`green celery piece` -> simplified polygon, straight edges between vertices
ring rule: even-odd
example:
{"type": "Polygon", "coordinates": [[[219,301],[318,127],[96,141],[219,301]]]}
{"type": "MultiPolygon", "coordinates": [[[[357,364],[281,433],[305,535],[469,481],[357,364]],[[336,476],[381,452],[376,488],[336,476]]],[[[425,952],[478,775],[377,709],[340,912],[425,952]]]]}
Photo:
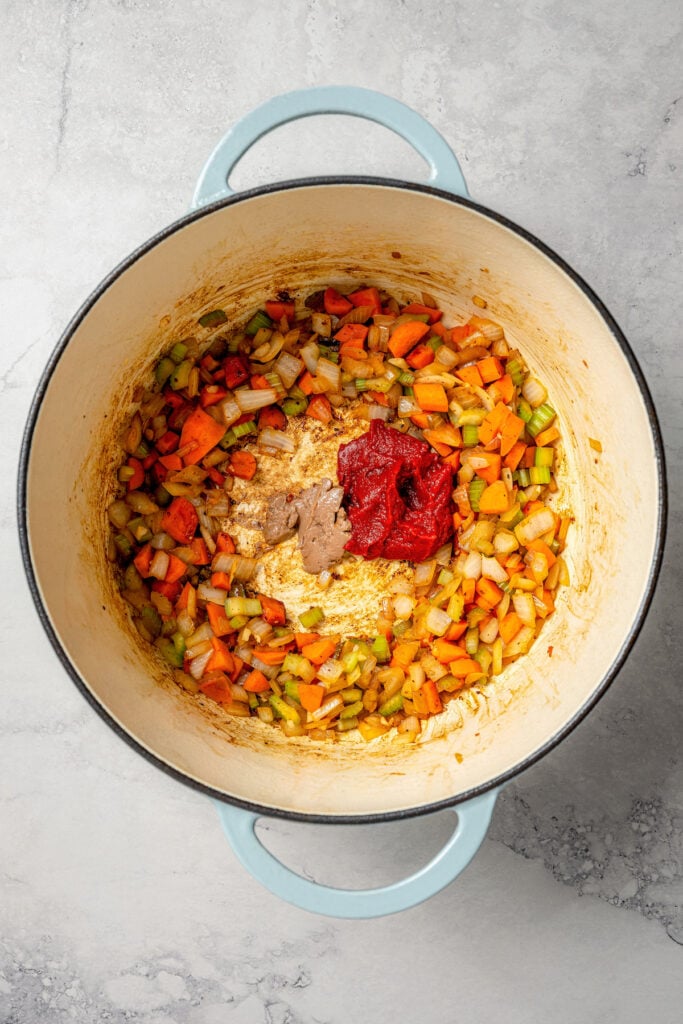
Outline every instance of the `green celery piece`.
{"type": "Polygon", "coordinates": [[[183,362],[188,350],[187,345],[181,342],[177,342],[170,351],[169,355],[171,360],[177,365],[183,362]]]}
{"type": "Polygon", "coordinates": [[[193,362],[190,360],[183,360],[175,369],[171,375],[169,382],[172,390],[180,390],[186,387],[189,381],[189,377],[193,367],[193,362]]]}
{"type": "Polygon", "coordinates": [[[300,725],[301,719],[299,713],[282,699],[276,695],[272,695],[269,699],[270,705],[277,716],[284,719],[300,725]]]}
{"type": "Polygon", "coordinates": [[[214,327],[227,322],[228,319],[226,313],[221,309],[216,309],[206,313],[199,318],[198,322],[200,326],[208,328],[214,327]]]}
{"type": "Polygon", "coordinates": [[[404,699],[400,690],[398,692],[378,707],[378,713],[384,717],[387,717],[399,711],[403,706],[404,699]]]}
{"type": "Polygon", "coordinates": [[[258,310],[256,314],[250,320],[245,328],[245,333],[251,337],[255,336],[259,329],[264,328],[273,328],[273,322],[264,310],[258,310]]]}
{"type": "Polygon", "coordinates": [[[155,377],[158,384],[163,387],[173,372],[175,371],[176,365],[173,360],[168,357],[164,357],[158,363],[155,370],[155,377]]]}

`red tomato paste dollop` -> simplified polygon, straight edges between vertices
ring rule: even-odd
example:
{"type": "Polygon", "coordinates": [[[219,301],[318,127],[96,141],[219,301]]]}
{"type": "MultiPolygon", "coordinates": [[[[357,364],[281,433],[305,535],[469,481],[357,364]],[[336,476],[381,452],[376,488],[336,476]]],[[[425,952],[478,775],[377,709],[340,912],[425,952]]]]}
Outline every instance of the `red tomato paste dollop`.
{"type": "Polygon", "coordinates": [[[338,448],[338,479],[345,492],[344,504],[352,527],[351,539],[345,545],[346,550],[369,559],[382,558],[420,562],[429,559],[453,534],[452,472],[425,442],[386,426],[381,420],[372,420],[368,433],[338,448]]]}

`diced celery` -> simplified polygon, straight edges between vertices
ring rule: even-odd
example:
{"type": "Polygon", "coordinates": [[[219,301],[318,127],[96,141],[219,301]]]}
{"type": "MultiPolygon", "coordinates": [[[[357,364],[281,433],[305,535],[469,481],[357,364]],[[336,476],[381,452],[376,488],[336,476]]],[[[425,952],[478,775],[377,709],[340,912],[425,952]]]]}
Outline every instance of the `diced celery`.
{"type": "Polygon", "coordinates": [[[346,704],[354,703],[362,699],[363,695],[363,691],[358,687],[348,687],[340,691],[340,695],[346,704]]]}
{"type": "Polygon", "coordinates": [[[347,684],[350,686],[356,683],[360,679],[361,675],[361,669],[358,664],[351,672],[347,673],[346,678],[347,684]]]}
{"type": "Polygon", "coordinates": [[[399,711],[403,706],[404,698],[402,693],[399,689],[399,691],[378,707],[378,711],[381,716],[387,717],[399,711]]]}
{"type": "Polygon", "coordinates": [[[449,570],[444,568],[440,572],[437,581],[442,587],[449,583],[454,579],[454,574],[449,570]]]}
{"type": "Polygon", "coordinates": [[[113,539],[116,548],[118,552],[123,558],[127,560],[131,558],[133,554],[133,548],[127,537],[123,534],[116,534],[113,539]]]}
{"type": "Polygon", "coordinates": [[[340,714],[340,719],[345,720],[345,719],[356,718],[359,713],[363,710],[364,707],[362,699],[343,708],[340,714]]]}
{"type": "Polygon", "coordinates": [[[262,615],[262,607],[260,602],[257,598],[235,597],[227,597],[225,603],[225,611],[228,618],[235,616],[241,616],[254,617],[262,615]]]}
{"type": "Polygon", "coordinates": [[[229,621],[231,628],[236,630],[240,629],[244,627],[248,621],[249,616],[243,615],[238,615],[230,618],[229,621]]]}
{"type": "Polygon", "coordinates": [[[536,447],[534,455],[534,465],[537,467],[547,467],[551,468],[553,465],[555,450],[550,447],[536,447]]]}
{"type": "Polygon", "coordinates": [[[162,484],[159,484],[154,493],[154,500],[156,504],[163,508],[168,506],[172,499],[171,495],[162,484]]]}
{"type": "Polygon", "coordinates": [[[129,521],[128,528],[138,543],[143,544],[147,543],[152,537],[152,533],[143,517],[137,517],[129,521]]]}
{"type": "Polygon", "coordinates": [[[524,398],[520,397],[518,404],[517,411],[518,416],[526,423],[530,420],[533,414],[533,411],[530,405],[524,398]]]}
{"type": "Polygon", "coordinates": [[[468,654],[474,655],[478,649],[479,643],[479,630],[477,626],[467,629],[465,636],[465,648],[468,654]]]}
{"type": "Polygon", "coordinates": [[[175,369],[175,364],[173,360],[168,357],[163,357],[157,365],[155,371],[155,377],[158,384],[163,387],[175,369]]]}
{"type": "Polygon", "coordinates": [[[522,467],[517,472],[517,481],[522,488],[528,487],[530,483],[530,474],[529,469],[522,467]]]}
{"type": "Polygon", "coordinates": [[[299,690],[299,683],[295,680],[288,680],[284,684],[284,688],[286,695],[293,699],[298,703],[300,703],[299,690]]]}
{"type": "Polygon", "coordinates": [[[182,668],[183,664],[183,654],[177,650],[172,640],[165,638],[157,640],[156,645],[167,662],[172,666],[176,668],[182,668]]]}
{"type": "Polygon", "coordinates": [[[294,652],[288,652],[283,663],[282,668],[283,672],[290,672],[307,683],[312,681],[316,674],[315,668],[307,658],[294,652]]]}
{"type": "Polygon", "coordinates": [[[250,320],[245,328],[245,333],[253,338],[259,329],[264,328],[273,328],[273,322],[264,310],[258,310],[256,314],[250,320]]]}
{"type": "Polygon", "coordinates": [[[150,451],[149,444],[145,441],[141,441],[137,448],[135,449],[134,456],[140,460],[145,459],[149,455],[150,451]]]}
{"type": "Polygon", "coordinates": [[[464,447],[472,447],[478,443],[479,435],[479,430],[477,425],[465,423],[462,427],[462,439],[464,447]]]}
{"type": "Polygon", "coordinates": [[[320,356],[327,359],[332,362],[337,363],[339,362],[339,354],[337,350],[325,347],[326,346],[319,346],[319,352],[320,356]]]}
{"type": "Polygon", "coordinates": [[[462,617],[464,609],[464,599],[462,593],[458,592],[453,595],[450,599],[446,610],[451,619],[455,622],[459,622],[462,617]]]}
{"type": "Polygon", "coordinates": [[[543,403],[534,410],[532,415],[526,425],[526,429],[531,436],[534,437],[549,426],[556,417],[556,412],[549,404],[543,403]]]}
{"type": "Polygon", "coordinates": [[[237,443],[238,439],[235,433],[234,428],[230,428],[218,443],[218,447],[224,450],[226,450],[237,443]]]}
{"type": "Polygon", "coordinates": [[[359,720],[357,717],[353,717],[345,719],[341,716],[337,723],[336,727],[339,732],[344,732],[349,731],[359,726],[359,720]]]}
{"type": "Polygon", "coordinates": [[[200,326],[208,328],[214,327],[227,322],[228,319],[226,313],[221,309],[216,309],[206,313],[199,318],[198,322],[200,326]]]}
{"type": "Polygon", "coordinates": [[[485,480],[479,477],[476,477],[470,482],[468,491],[470,504],[473,511],[478,513],[479,509],[479,501],[483,492],[487,485],[485,480]]]}
{"type": "Polygon", "coordinates": [[[157,611],[152,604],[143,606],[140,616],[143,624],[152,636],[157,637],[161,633],[162,625],[162,621],[157,611]]]}
{"type": "Polygon", "coordinates": [[[252,433],[256,433],[258,429],[255,420],[251,420],[244,423],[236,423],[231,429],[236,439],[238,439],[252,433]]]}
{"type": "Polygon", "coordinates": [[[189,381],[190,374],[193,368],[193,362],[190,360],[183,360],[176,367],[169,380],[170,385],[173,390],[180,390],[186,387],[189,381]]]}
{"type": "Polygon", "coordinates": [[[182,655],[184,655],[186,648],[186,644],[184,636],[179,632],[177,631],[172,634],[171,639],[177,652],[182,655]]]}
{"type": "Polygon", "coordinates": [[[288,416],[297,416],[305,412],[308,402],[306,398],[295,398],[289,397],[283,401],[282,406],[283,412],[288,416]]]}
{"type": "Polygon", "coordinates": [[[290,721],[300,725],[301,719],[299,713],[284,700],[277,695],[273,695],[269,698],[269,702],[275,714],[286,721],[290,721]]]}
{"type": "Polygon", "coordinates": [[[393,636],[397,638],[401,636],[410,628],[410,624],[409,620],[396,620],[392,626],[392,632],[393,636]]]}
{"type": "Polygon", "coordinates": [[[505,368],[507,373],[510,375],[515,386],[520,386],[524,379],[524,371],[522,365],[518,359],[514,358],[508,360],[505,368]]]}
{"type": "Polygon", "coordinates": [[[312,628],[324,619],[324,613],[320,607],[312,607],[305,612],[299,615],[299,620],[302,626],[306,629],[312,628]]]}
{"type": "Polygon", "coordinates": [[[385,636],[377,636],[374,640],[371,649],[372,653],[380,664],[388,661],[390,657],[390,649],[389,644],[385,636]]]}
{"type": "Polygon", "coordinates": [[[532,466],[529,470],[530,481],[532,485],[544,485],[550,483],[551,476],[550,469],[546,466],[532,466]]]}
{"type": "Polygon", "coordinates": [[[415,379],[415,375],[409,371],[402,371],[398,378],[398,382],[405,387],[409,387],[413,385],[415,379]]]}
{"type": "Polygon", "coordinates": [[[179,342],[174,345],[169,354],[170,359],[177,365],[178,365],[184,361],[188,350],[187,345],[181,342],[179,342]]]}

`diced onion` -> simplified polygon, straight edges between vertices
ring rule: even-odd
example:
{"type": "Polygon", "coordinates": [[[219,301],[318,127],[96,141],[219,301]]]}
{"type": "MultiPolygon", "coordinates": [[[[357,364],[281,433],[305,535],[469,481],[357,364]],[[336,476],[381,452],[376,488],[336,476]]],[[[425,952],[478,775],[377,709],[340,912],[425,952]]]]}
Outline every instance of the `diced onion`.
{"type": "Polygon", "coordinates": [[[149,575],[159,580],[164,580],[168,570],[170,562],[169,556],[167,552],[163,550],[157,550],[151,561],[149,569],[149,575]]]}
{"type": "Polygon", "coordinates": [[[225,590],[213,587],[205,583],[200,583],[197,589],[197,596],[202,600],[219,605],[223,605],[227,596],[227,592],[225,590]]]}
{"type": "Polygon", "coordinates": [[[434,561],[420,563],[415,567],[414,582],[416,587],[428,586],[432,581],[436,568],[436,562],[434,561]]]}
{"type": "Polygon", "coordinates": [[[490,557],[482,556],[481,561],[481,575],[497,583],[506,583],[509,578],[507,573],[495,557],[490,557]]]}
{"type": "Polygon", "coordinates": [[[314,312],[311,317],[311,325],[314,332],[324,338],[329,338],[331,335],[331,318],[329,314],[317,313],[314,312]]]}
{"type": "Polygon", "coordinates": [[[319,356],[319,347],[313,342],[309,342],[301,348],[300,353],[302,359],[306,367],[311,374],[315,374],[316,373],[319,356]]]}
{"type": "Polygon", "coordinates": [[[294,383],[303,368],[304,364],[302,360],[283,350],[278,357],[274,365],[273,369],[280,377],[285,387],[290,388],[294,383]]]}
{"type": "Polygon", "coordinates": [[[239,406],[233,397],[228,397],[219,404],[219,411],[223,422],[226,427],[230,427],[234,423],[241,417],[242,412],[239,406]]]}
{"type": "Polygon", "coordinates": [[[329,716],[337,710],[342,708],[344,704],[343,698],[338,694],[334,694],[324,701],[317,710],[308,713],[308,721],[319,721],[329,716]]]}
{"type": "Polygon", "coordinates": [[[387,421],[391,418],[392,412],[390,408],[376,404],[371,404],[369,407],[369,418],[372,420],[376,419],[380,420],[387,421]]]}
{"type": "Polygon", "coordinates": [[[415,605],[415,599],[411,596],[400,594],[393,598],[393,606],[396,617],[400,620],[406,620],[410,618],[413,612],[415,605]]]}
{"type": "Polygon", "coordinates": [[[402,396],[398,402],[397,413],[399,417],[409,417],[421,412],[420,408],[413,398],[405,396],[402,396]]]}
{"type": "Polygon", "coordinates": [[[233,580],[245,582],[251,578],[256,569],[257,564],[257,560],[238,555],[225,552],[221,552],[215,556],[212,562],[212,571],[232,573],[233,580]]]}
{"type": "Polygon", "coordinates": [[[317,376],[328,384],[327,390],[334,392],[339,392],[341,385],[341,370],[339,365],[321,356],[317,363],[317,376]]]}
{"type": "Polygon", "coordinates": [[[265,642],[273,633],[273,627],[262,618],[258,617],[250,621],[249,628],[260,644],[265,642]]]}
{"type": "Polygon", "coordinates": [[[498,620],[496,617],[492,617],[490,621],[483,626],[480,626],[479,638],[480,642],[488,644],[493,643],[497,636],[499,627],[498,620]]]}
{"type": "Polygon", "coordinates": [[[273,403],[277,400],[277,395],[274,389],[270,388],[265,388],[261,389],[243,389],[235,392],[235,399],[242,413],[254,411],[267,406],[273,403]]]}
{"type": "Polygon", "coordinates": [[[513,595],[512,600],[514,611],[525,625],[532,627],[535,625],[536,615],[535,607],[531,593],[522,593],[513,595]]]}
{"type": "Polygon", "coordinates": [[[516,656],[527,653],[535,638],[535,632],[532,627],[525,625],[519,631],[509,644],[505,645],[503,653],[506,658],[516,656]]]}
{"type": "Polygon", "coordinates": [[[176,541],[167,534],[163,532],[153,535],[151,542],[151,547],[155,550],[170,550],[176,547],[176,541]]]}
{"type": "Polygon", "coordinates": [[[330,682],[335,681],[340,678],[344,671],[341,662],[331,657],[318,668],[318,678],[325,682],[330,682]]]}
{"type": "Polygon", "coordinates": [[[182,609],[177,616],[177,627],[182,636],[186,638],[190,636],[194,631],[195,627],[193,619],[189,614],[186,609],[182,609]]]}
{"type": "Polygon", "coordinates": [[[544,403],[548,396],[546,388],[535,378],[529,377],[524,382],[522,388],[522,394],[526,401],[534,408],[538,407],[544,403]]]}
{"type": "Polygon", "coordinates": [[[481,576],[482,566],[482,556],[479,552],[471,551],[467,556],[462,569],[462,575],[468,579],[477,579],[481,576]]]}
{"type": "Polygon", "coordinates": [[[266,427],[258,434],[258,443],[263,446],[292,453],[296,450],[295,442],[282,431],[270,427],[266,427]]]}
{"type": "Polygon", "coordinates": [[[189,668],[191,676],[196,680],[200,679],[204,672],[208,663],[212,656],[214,650],[210,649],[210,650],[192,659],[190,662],[189,668]]]}
{"type": "Polygon", "coordinates": [[[107,510],[109,519],[114,526],[118,529],[124,528],[132,517],[132,510],[126,502],[122,501],[114,501],[107,510]]]}
{"type": "Polygon", "coordinates": [[[496,554],[506,555],[511,553],[518,548],[519,542],[512,532],[501,528],[495,535],[493,539],[493,544],[496,554]]]}
{"type": "Polygon", "coordinates": [[[452,623],[451,617],[444,611],[432,605],[425,618],[425,625],[428,630],[436,635],[440,636],[444,635],[452,623]]]}
{"type": "Polygon", "coordinates": [[[205,622],[196,629],[187,639],[187,647],[193,647],[205,640],[210,640],[214,635],[209,623],[205,622]]]}
{"type": "Polygon", "coordinates": [[[549,508],[545,507],[536,510],[523,520],[515,527],[514,531],[519,543],[525,546],[545,533],[555,528],[555,520],[554,513],[549,508]]]}
{"type": "Polygon", "coordinates": [[[213,648],[210,640],[204,640],[194,645],[190,645],[186,646],[186,653],[189,659],[193,659],[213,650],[213,648]]]}

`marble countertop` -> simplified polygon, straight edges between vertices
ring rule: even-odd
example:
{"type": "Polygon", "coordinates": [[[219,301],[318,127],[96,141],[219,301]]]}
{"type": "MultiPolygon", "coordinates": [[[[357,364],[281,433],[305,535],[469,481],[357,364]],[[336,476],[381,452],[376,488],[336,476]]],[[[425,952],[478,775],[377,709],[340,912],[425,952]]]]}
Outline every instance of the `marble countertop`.
{"type": "MultiPolygon", "coordinates": [[[[0,443],[7,484],[1,495],[4,695],[0,719],[0,1021],[15,1024],[58,1021],[163,1024],[340,1024],[355,1020],[453,1022],[675,1024],[683,1001],[683,770],[681,665],[681,290],[683,131],[683,18],[678,0],[601,0],[569,9],[553,0],[471,4],[454,0],[295,0],[291,3],[145,0],[29,0],[3,4],[1,178],[6,199],[0,222],[0,301],[5,325],[0,353],[0,443]],[[472,195],[543,237],[591,283],[625,331],[652,388],[667,446],[672,510],[663,572],[646,625],[617,682],[578,730],[501,794],[485,845],[462,877],[435,899],[398,917],[354,924],[309,915],[281,903],[245,874],[224,841],[211,802],[172,781],[135,754],[95,716],[62,670],[38,622],[21,569],[12,493],[20,436],[37,379],[67,320],[107,271],[146,237],[185,211],[203,161],[225,129],[255,104],[290,88],[345,81],[394,94],[428,117],[459,153],[472,195]]],[[[425,862],[450,833],[451,815],[369,828],[268,823],[268,842],[290,865],[323,881],[379,884],[425,862]]],[[[293,126],[256,145],[234,179],[242,187],[310,172],[363,172],[421,179],[421,161],[385,130],[339,119],[293,126]]]]}

